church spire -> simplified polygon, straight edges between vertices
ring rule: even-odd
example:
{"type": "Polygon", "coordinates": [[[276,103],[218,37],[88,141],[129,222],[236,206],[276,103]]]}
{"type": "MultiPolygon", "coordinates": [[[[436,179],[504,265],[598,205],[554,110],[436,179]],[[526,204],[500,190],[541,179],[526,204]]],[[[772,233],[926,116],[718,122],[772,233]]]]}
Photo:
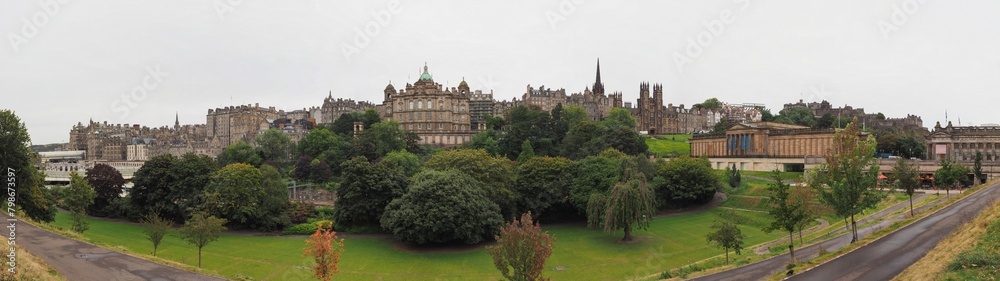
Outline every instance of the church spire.
{"type": "Polygon", "coordinates": [[[175,128],[179,128],[179,113],[175,111],[175,128]]]}
{"type": "Polygon", "coordinates": [[[592,88],[593,88],[593,93],[603,95],[604,93],[604,85],[601,81],[600,70],[600,66],[599,59],[598,57],[597,64],[596,80],[595,82],[592,88]]]}

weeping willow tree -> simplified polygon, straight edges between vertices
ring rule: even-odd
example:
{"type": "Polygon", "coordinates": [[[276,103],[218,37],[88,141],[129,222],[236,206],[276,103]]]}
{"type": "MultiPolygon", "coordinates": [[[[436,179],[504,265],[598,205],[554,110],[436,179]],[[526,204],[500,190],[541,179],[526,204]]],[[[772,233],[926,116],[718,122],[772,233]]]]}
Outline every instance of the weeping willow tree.
{"type": "Polygon", "coordinates": [[[592,195],[588,204],[588,225],[593,228],[601,228],[607,232],[623,229],[624,233],[623,241],[630,241],[634,239],[632,233],[634,228],[646,229],[656,210],[654,206],[655,198],[653,191],[648,185],[644,176],[640,173],[634,160],[623,160],[623,174],[620,181],[607,191],[606,195],[598,194],[592,195]]]}

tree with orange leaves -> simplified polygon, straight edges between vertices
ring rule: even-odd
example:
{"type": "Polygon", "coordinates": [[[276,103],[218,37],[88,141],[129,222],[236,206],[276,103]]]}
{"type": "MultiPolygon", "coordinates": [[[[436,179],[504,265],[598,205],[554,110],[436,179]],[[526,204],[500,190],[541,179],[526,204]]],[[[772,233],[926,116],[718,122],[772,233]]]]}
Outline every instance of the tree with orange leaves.
{"type": "Polygon", "coordinates": [[[338,265],[343,248],[343,239],[336,239],[336,232],[332,230],[332,222],[325,226],[319,225],[316,232],[306,241],[307,245],[302,256],[311,256],[315,259],[315,264],[313,268],[314,276],[321,280],[328,281],[332,279],[332,275],[339,272],[338,265]]]}
{"type": "Polygon", "coordinates": [[[542,232],[539,224],[534,222],[530,213],[524,213],[522,217],[504,225],[500,230],[500,234],[496,236],[497,245],[487,247],[487,251],[492,257],[495,265],[507,280],[516,281],[523,281],[548,280],[541,276],[545,261],[552,253],[554,247],[555,237],[550,236],[547,232],[542,232]]]}

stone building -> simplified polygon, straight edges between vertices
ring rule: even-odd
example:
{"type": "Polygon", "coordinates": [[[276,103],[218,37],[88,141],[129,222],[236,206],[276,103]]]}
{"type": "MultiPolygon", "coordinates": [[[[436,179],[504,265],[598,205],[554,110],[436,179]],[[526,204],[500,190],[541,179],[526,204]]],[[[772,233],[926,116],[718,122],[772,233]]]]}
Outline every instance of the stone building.
{"type": "Polygon", "coordinates": [[[650,89],[650,84],[644,82],[640,84],[639,97],[637,101],[637,109],[635,118],[637,122],[637,129],[641,131],[646,131],[650,134],[662,134],[668,131],[666,126],[667,116],[667,111],[663,101],[663,94],[662,85],[658,84],[653,84],[652,91],[650,89]]]}
{"type": "Polygon", "coordinates": [[[666,128],[665,134],[690,134],[705,133],[711,131],[715,125],[721,120],[721,114],[718,114],[716,111],[707,109],[694,109],[696,108],[687,109],[683,104],[679,106],[674,106],[668,103],[667,107],[666,128]]]}
{"type": "Polygon", "coordinates": [[[419,144],[446,146],[455,146],[471,141],[471,137],[475,132],[471,122],[470,113],[470,102],[473,94],[465,80],[461,82],[458,88],[446,89],[440,84],[434,82],[425,65],[422,73],[417,81],[412,84],[407,83],[404,90],[397,90],[390,84],[384,89],[384,101],[378,108],[384,119],[389,119],[398,121],[403,129],[417,134],[420,138],[419,144]]]}
{"type": "Polygon", "coordinates": [[[559,104],[566,106],[566,93],[565,89],[557,89],[545,88],[545,86],[539,86],[536,90],[530,84],[526,86],[526,92],[522,95],[522,99],[519,105],[532,106],[544,111],[548,112],[555,108],[559,104]]]}
{"type": "Polygon", "coordinates": [[[332,98],[332,91],[331,91],[320,108],[321,116],[317,120],[318,123],[332,123],[344,113],[363,112],[369,109],[374,109],[376,105],[367,101],[355,101],[351,99],[332,98]]]}
{"type": "Polygon", "coordinates": [[[214,109],[209,109],[206,117],[207,135],[208,138],[217,138],[227,146],[242,141],[249,143],[253,143],[253,139],[259,132],[267,130],[270,126],[271,121],[279,118],[279,112],[273,107],[264,108],[259,106],[259,104],[250,105],[232,106],[214,109]]]}
{"type": "Polygon", "coordinates": [[[994,163],[1000,160],[1000,127],[994,126],[953,126],[950,121],[946,127],[941,127],[940,123],[936,124],[933,131],[927,137],[927,150],[928,160],[939,161],[946,159],[964,163],[969,167],[974,160],[977,152],[982,153],[983,156],[982,163],[994,163]]]}
{"type": "MultiPolygon", "coordinates": [[[[492,91],[488,94],[483,93],[477,90],[470,97],[469,105],[470,109],[469,113],[472,126],[475,130],[485,129],[485,124],[484,120],[487,115],[495,115],[494,112],[495,108],[494,105],[495,103],[492,91]]],[[[463,86],[464,81],[461,82],[459,87],[463,86]]]]}
{"type": "Polygon", "coordinates": [[[777,169],[784,171],[802,171],[805,167],[805,159],[811,157],[822,157],[831,148],[835,129],[813,129],[801,126],[770,122],[758,122],[733,125],[722,134],[703,134],[694,136],[690,139],[691,157],[707,157],[715,169],[722,169],[735,163],[739,169],[766,171],[777,169]]]}

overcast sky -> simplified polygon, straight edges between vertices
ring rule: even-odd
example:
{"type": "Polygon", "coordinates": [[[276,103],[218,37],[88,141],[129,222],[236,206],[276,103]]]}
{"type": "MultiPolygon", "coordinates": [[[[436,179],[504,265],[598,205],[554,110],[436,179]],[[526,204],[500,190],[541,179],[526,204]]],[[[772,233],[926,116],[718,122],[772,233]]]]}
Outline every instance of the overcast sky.
{"type": "Polygon", "coordinates": [[[763,103],[776,113],[785,102],[828,100],[837,106],[846,104],[895,117],[918,114],[929,128],[946,117],[964,125],[1000,122],[996,114],[1000,96],[1000,1],[869,1],[743,1],[602,1],[592,0],[532,1],[263,1],[258,0],[110,1],[44,1],[4,1],[0,14],[0,32],[6,40],[0,43],[0,108],[14,109],[26,124],[35,144],[66,142],[71,125],[89,120],[157,126],[172,125],[176,111],[182,124],[204,124],[208,108],[251,103],[291,110],[320,105],[331,90],[333,96],[382,103],[382,91],[390,80],[397,89],[416,80],[425,61],[436,82],[453,88],[464,78],[473,89],[493,91],[496,99],[520,98],[528,84],[579,92],[593,84],[598,57],[607,91],[623,91],[626,101],[636,102],[640,82],[663,83],[665,103],[692,105],[714,96],[728,103],[763,103]]]}

